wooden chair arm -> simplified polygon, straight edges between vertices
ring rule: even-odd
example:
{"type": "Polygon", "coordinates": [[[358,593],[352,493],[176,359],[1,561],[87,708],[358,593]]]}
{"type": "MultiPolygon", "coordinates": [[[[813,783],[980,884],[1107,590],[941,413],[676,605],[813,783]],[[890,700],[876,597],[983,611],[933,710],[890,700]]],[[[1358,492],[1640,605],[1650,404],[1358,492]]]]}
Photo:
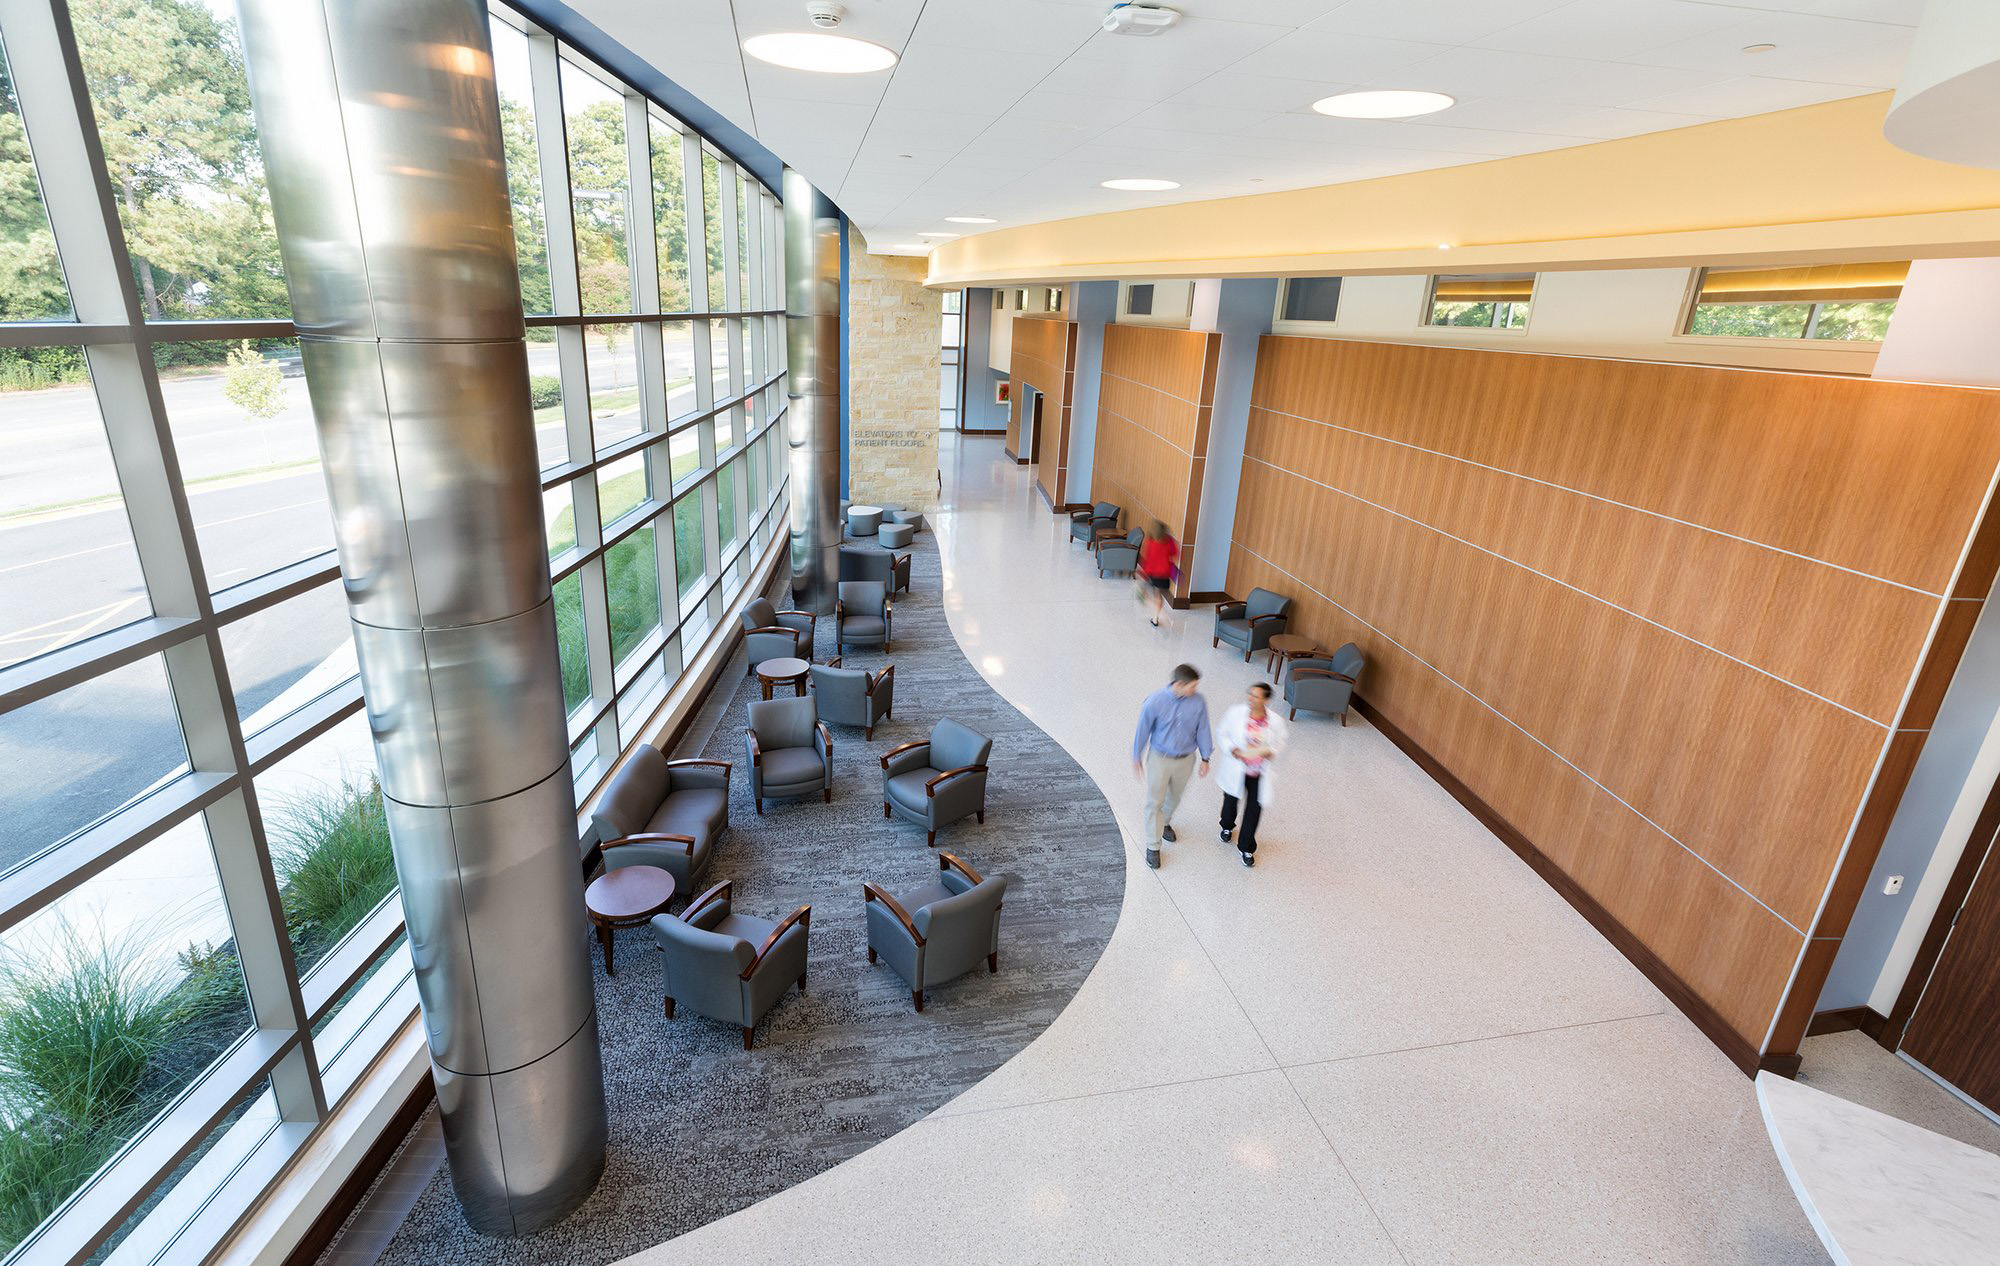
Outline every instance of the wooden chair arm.
{"type": "Polygon", "coordinates": [[[1293,679],[1304,677],[1324,677],[1352,684],[1358,684],[1357,680],[1350,676],[1330,670],[1311,667],[1294,667],[1290,672],[1293,679]]]}
{"type": "Polygon", "coordinates": [[[692,916],[705,906],[718,899],[730,900],[733,890],[733,880],[722,880],[689,902],[679,917],[684,922],[692,922],[692,916]]]}
{"type": "Polygon", "coordinates": [[[782,626],[773,625],[749,629],[746,634],[781,634],[792,638],[795,644],[798,638],[804,635],[801,631],[782,626]]]}
{"type": "Polygon", "coordinates": [[[881,767],[886,770],[893,758],[903,753],[917,748],[929,746],[929,739],[907,742],[889,751],[880,758],[881,767]]]}
{"type": "Polygon", "coordinates": [[[1227,600],[1216,605],[1216,616],[1224,619],[1233,618],[1230,612],[1247,613],[1247,603],[1241,601],[1227,600]]]}
{"type": "Polygon", "coordinates": [[[753,767],[761,765],[761,746],[754,730],[746,730],[746,739],[748,743],[753,767]]]}
{"type": "Polygon", "coordinates": [[[982,877],[965,861],[949,851],[942,851],[938,854],[941,871],[948,869],[956,869],[970,882],[975,885],[983,882],[982,877]]]}
{"type": "Polygon", "coordinates": [[[776,925],[757,951],[750,964],[740,975],[743,980],[750,980],[767,954],[784,934],[795,924],[803,928],[809,928],[811,906],[807,904],[800,906],[776,925]]]}
{"type": "Polygon", "coordinates": [[[899,922],[918,947],[925,945],[925,938],[918,932],[910,915],[895,898],[877,883],[870,881],[864,881],[864,906],[870,901],[880,901],[899,922]]]}
{"type": "Polygon", "coordinates": [[[865,693],[872,696],[881,685],[890,679],[894,671],[894,664],[887,666],[873,678],[868,681],[865,693]]]}
{"type": "Polygon", "coordinates": [[[622,837],[600,844],[600,849],[607,851],[613,848],[631,844],[654,843],[677,843],[684,846],[683,850],[691,857],[695,839],[689,835],[666,833],[644,833],[622,837]]]}
{"type": "Polygon", "coordinates": [[[925,783],[927,798],[934,798],[936,787],[944,781],[958,776],[975,772],[988,772],[988,766],[984,764],[975,764],[946,771],[939,774],[925,783]]]}
{"type": "Polygon", "coordinates": [[[1271,613],[1264,615],[1256,616],[1248,618],[1248,622],[1252,627],[1265,621],[1276,619],[1288,619],[1288,613],[1271,613]]]}
{"type": "Polygon", "coordinates": [[[830,761],[833,743],[830,732],[826,723],[822,721],[816,723],[815,727],[824,749],[826,756],[830,761]]]}
{"type": "Polygon", "coordinates": [[[811,612],[800,610],[781,610],[774,613],[783,616],[798,616],[805,617],[810,622],[816,625],[816,614],[811,612]]]}
{"type": "Polygon", "coordinates": [[[836,655],[825,662],[824,666],[834,668],[838,668],[842,666],[844,656],[836,655]]]}

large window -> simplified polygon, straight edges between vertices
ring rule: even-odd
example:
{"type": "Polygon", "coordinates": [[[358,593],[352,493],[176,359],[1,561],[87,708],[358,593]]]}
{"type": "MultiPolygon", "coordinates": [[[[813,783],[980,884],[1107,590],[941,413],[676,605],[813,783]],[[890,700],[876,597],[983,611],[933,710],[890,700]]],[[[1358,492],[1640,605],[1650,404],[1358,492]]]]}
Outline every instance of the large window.
{"type": "Polygon", "coordinates": [[[1283,279],[1280,283],[1275,325],[1330,325],[1337,321],[1342,278],[1337,277],[1300,277],[1283,279]]]}
{"type": "Polygon", "coordinates": [[[939,425],[941,430],[956,430],[960,427],[959,410],[961,387],[963,328],[964,315],[962,311],[964,291],[946,291],[942,297],[941,332],[942,353],[939,387],[939,425]]]}
{"type": "Polygon", "coordinates": [[[1533,273],[1503,274],[1442,274],[1432,277],[1426,304],[1425,325],[1521,330],[1527,327],[1535,278],[1533,273]]]}
{"type": "MultiPolygon", "coordinates": [[[[0,1262],[205,1253],[347,1095],[416,1005],[380,782],[360,685],[317,436],[279,257],[232,0],[69,0],[50,27],[45,6],[0,6],[0,1209],[0,1262]],[[95,122],[98,146],[78,144],[77,121],[95,122]]],[[[590,795],[655,714],[754,571],[755,552],[780,542],[788,494],[772,437],[783,407],[779,200],[749,171],[606,71],[508,8],[494,8],[493,43],[573,766],[579,797],[590,795]]]]}
{"type": "Polygon", "coordinates": [[[1879,342],[1885,335],[1908,271],[1908,261],[1766,268],[1713,268],[1700,271],[1685,331],[1689,335],[1713,337],[1864,342],[1879,342]]]}

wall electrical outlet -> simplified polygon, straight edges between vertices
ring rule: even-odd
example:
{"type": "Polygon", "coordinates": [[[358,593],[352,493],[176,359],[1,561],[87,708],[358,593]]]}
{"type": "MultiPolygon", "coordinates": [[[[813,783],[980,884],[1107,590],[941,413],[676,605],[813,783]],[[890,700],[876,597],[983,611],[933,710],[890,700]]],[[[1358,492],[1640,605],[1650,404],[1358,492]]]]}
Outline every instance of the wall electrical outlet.
{"type": "Polygon", "coordinates": [[[1891,875],[1885,881],[1883,887],[1884,895],[1896,895],[1901,891],[1904,883],[1904,877],[1900,875],[1891,875]]]}

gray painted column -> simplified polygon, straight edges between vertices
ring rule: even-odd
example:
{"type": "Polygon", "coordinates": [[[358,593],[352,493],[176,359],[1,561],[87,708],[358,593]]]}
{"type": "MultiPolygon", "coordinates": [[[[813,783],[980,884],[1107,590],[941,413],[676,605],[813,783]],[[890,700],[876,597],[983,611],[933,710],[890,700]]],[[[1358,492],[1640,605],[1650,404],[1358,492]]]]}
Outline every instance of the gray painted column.
{"type": "Polygon", "coordinates": [[[1248,415],[1261,336],[1271,331],[1278,281],[1270,277],[1197,282],[1191,317],[1191,328],[1222,333],[1206,458],[1206,469],[1197,521],[1200,526],[1190,573],[1192,592],[1224,592],[1246,443],[1248,415]]]}
{"type": "Polygon", "coordinates": [[[842,228],[837,208],[805,178],[788,167],[784,173],[786,321],[788,354],[786,431],[791,473],[790,545],[793,601],[803,610],[823,614],[833,611],[838,581],[838,549],[844,533],[840,515],[840,259],[842,228]]]}
{"type": "Polygon", "coordinates": [[[335,521],[339,552],[455,1186],[469,1223],[486,1234],[522,1234],[563,1216],[593,1188],[603,1166],[607,1122],[576,846],[575,810],[527,375],[523,325],[487,21],[482,0],[239,0],[252,93],[335,521]]]}

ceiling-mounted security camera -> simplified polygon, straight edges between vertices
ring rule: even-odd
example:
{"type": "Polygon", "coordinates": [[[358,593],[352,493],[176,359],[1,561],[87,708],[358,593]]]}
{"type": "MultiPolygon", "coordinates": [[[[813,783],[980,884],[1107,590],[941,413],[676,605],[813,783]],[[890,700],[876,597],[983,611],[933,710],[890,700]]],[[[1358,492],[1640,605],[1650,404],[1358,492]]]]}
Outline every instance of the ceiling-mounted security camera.
{"type": "Polygon", "coordinates": [[[809,0],[806,7],[809,20],[818,29],[834,29],[841,25],[845,11],[844,6],[834,0],[809,0]]]}
{"type": "Polygon", "coordinates": [[[1114,5],[1103,20],[1102,27],[1107,33],[1143,37],[1161,34],[1179,22],[1181,15],[1179,11],[1168,6],[1148,3],[1120,3],[1114,5]]]}

